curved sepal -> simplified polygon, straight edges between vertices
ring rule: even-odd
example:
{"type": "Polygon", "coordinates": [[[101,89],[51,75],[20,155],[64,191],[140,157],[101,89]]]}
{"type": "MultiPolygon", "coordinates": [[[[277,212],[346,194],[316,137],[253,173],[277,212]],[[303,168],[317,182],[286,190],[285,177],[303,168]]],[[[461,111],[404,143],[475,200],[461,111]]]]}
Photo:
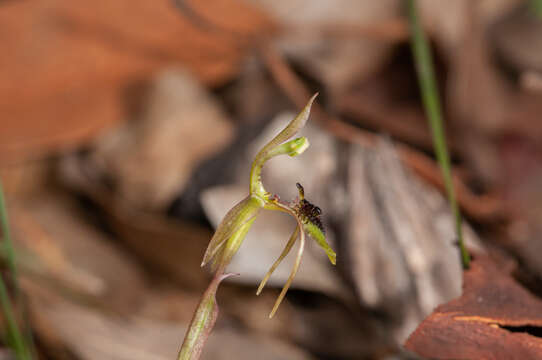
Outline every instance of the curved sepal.
{"type": "Polygon", "coordinates": [[[242,242],[244,236],[239,235],[246,235],[259,210],[265,205],[262,200],[252,196],[247,196],[230,210],[225,216],[217,228],[205,252],[201,266],[203,267],[212,260],[214,263],[221,262],[219,258],[226,257],[230,260],[232,255],[223,251],[232,246],[228,242],[233,239],[236,242],[242,242]]]}

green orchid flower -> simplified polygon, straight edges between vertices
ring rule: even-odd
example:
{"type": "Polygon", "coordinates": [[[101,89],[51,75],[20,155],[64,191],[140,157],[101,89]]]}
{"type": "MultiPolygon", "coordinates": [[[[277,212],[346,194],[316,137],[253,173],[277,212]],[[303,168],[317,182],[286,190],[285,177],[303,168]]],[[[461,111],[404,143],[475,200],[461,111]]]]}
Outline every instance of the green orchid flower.
{"type": "Polygon", "coordinates": [[[251,166],[249,194],[229,211],[218,226],[205,252],[201,266],[211,264],[211,268],[215,275],[209,287],[202,298],[191,324],[179,353],[178,360],[193,360],[198,359],[202,348],[214,324],[218,311],[215,298],[218,285],[222,279],[231,274],[225,274],[225,270],[242,243],[247,233],[262,209],[284,212],[295,218],[297,225],[280,256],[272,265],[258,287],[257,295],[260,294],[271,275],[290,251],[295,243],[299,238],[299,247],[293,267],[289,276],[269,315],[271,319],[276,312],[295,276],[299,268],[304,250],[306,235],[315,240],[319,246],[323,248],[332,264],[336,264],[336,254],[328,244],[326,240],[324,228],[322,224],[320,208],[306,200],[303,187],[298,183],[299,197],[290,203],[282,203],[278,197],[266,191],[261,179],[261,172],[265,163],[276,156],[287,155],[294,157],[303,153],[309,146],[309,142],[304,136],[290,140],[307,122],[312,104],[317,95],[315,94],[300,113],[277,135],[258,152],[251,166]]]}

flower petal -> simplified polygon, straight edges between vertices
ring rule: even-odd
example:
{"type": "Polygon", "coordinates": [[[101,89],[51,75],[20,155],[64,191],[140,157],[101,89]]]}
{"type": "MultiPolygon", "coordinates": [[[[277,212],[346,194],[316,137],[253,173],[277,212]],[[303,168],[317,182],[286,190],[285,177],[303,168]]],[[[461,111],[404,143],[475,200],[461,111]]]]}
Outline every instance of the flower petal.
{"type": "Polygon", "coordinates": [[[234,206],[225,216],[217,228],[206,250],[201,266],[205,266],[210,261],[214,259],[230,238],[249,222],[253,221],[259,210],[263,207],[264,203],[256,198],[248,195],[247,197],[234,206]]]}
{"type": "Polygon", "coordinates": [[[297,225],[285,247],[279,257],[274,263],[269,270],[261,282],[255,295],[259,295],[263,289],[266,283],[272,274],[285,257],[287,256],[296,240],[299,234],[299,228],[297,225]]]}
{"type": "Polygon", "coordinates": [[[325,235],[319,227],[311,222],[308,222],[303,224],[304,231],[308,233],[310,237],[314,239],[321,248],[323,248],[329,259],[332,264],[336,266],[336,254],[332,248],[329,245],[326,240],[325,235]]]}

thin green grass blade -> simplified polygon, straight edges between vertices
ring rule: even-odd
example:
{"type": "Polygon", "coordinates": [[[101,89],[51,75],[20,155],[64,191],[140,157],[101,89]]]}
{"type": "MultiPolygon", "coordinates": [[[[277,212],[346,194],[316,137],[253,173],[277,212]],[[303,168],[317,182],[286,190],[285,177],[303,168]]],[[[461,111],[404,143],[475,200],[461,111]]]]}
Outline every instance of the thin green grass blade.
{"type": "MultiPolygon", "coordinates": [[[[7,287],[4,278],[0,276],[0,306],[6,321],[6,332],[8,339],[8,344],[13,348],[18,360],[28,360],[32,359],[32,350],[24,336],[22,334],[16,319],[13,305],[8,293],[7,287]]],[[[20,294],[18,284],[18,274],[15,253],[11,237],[9,223],[6,208],[4,194],[1,182],[0,183],[0,222],[2,230],[2,245],[8,267],[11,275],[11,279],[15,292],[15,298],[20,300],[20,294]]]]}
{"type": "Polygon", "coordinates": [[[470,257],[464,245],[462,230],[462,219],[454,191],[452,179],[449,153],[447,149],[440,104],[433,66],[433,62],[429,46],[418,17],[416,2],[415,0],[407,0],[409,21],[411,34],[411,45],[418,76],[422,98],[427,118],[428,118],[432,133],[435,152],[442,172],[447,193],[450,204],[455,220],[455,228],[460,250],[461,257],[463,268],[468,269],[470,264],[470,257]]]}
{"type": "Polygon", "coordinates": [[[530,2],[529,4],[531,9],[536,16],[538,16],[538,18],[542,19],[542,0],[530,0],[530,2]]]}
{"type": "Polygon", "coordinates": [[[3,237],[3,241],[2,246],[3,246],[6,257],[7,264],[9,268],[12,280],[13,286],[18,295],[19,288],[18,285],[18,272],[16,264],[16,258],[14,249],[13,244],[11,240],[11,236],[8,218],[4,196],[3,187],[0,181],[0,220],[2,231],[3,237]]]}
{"type": "Polygon", "coordinates": [[[0,305],[6,321],[6,325],[7,343],[14,351],[18,360],[31,360],[29,347],[28,348],[17,323],[12,304],[3,278],[0,278],[0,305]]]}

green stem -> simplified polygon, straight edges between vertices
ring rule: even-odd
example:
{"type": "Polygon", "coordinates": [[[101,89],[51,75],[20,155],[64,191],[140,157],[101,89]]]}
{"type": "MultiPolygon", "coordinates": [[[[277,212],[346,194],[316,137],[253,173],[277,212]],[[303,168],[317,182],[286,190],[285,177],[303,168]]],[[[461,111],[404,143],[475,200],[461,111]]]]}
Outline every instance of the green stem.
{"type": "Polygon", "coordinates": [[[177,358],[179,360],[198,360],[209,335],[216,321],[218,314],[218,306],[216,302],[216,292],[221,281],[232,274],[224,274],[224,268],[222,265],[216,272],[211,282],[202,297],[187,331],[182,345],[177,358]]]}
{"type": "Polygon", "coordinates": [[[538,18],[542,19],[542,0],[530,0],[529,4],[531,9],[538,18]]]}
{"type": "Polygon", "coordinates": [[[451,172],[450,159],[447,148],[446,143],[438,91],[436,84],[432,58],[428,43],[419,21],[416,4],[416,0],[407,0],[411,35],[411,45],[420,85],[422,98],[426,114],[430,123],[435,151],[443,176],[445,186],[452,211],[455,218],[455,228],[460,250],[463,268],[468,269],[470,264],[470,257],[464,245],[462,230],[462,220],[454,190],[451,172]]]}
{"type": "Polygon", "coordinates": [[[16,353],[18,360],[26,360],[31,359],[26,345],[15,318],[13,306],[9,297],[5,283],[2,277],[0,279],[0,302],[6,322],[8,342],[16,353]]]}
{"type": "MultiPolygon", "coordinates": [[[[31,359],[31,351],[22,334],[17,323],[12,303],[8,293],[7,287],[3,277],[0,276],[0,303],[6,322],[8,342],[13,348],[19,360],[27,360],[31,359]]],[[[0,183],[0,223],[2,228],[3,240],[3,250],[6,255],[7,262],[11,275],[13,285],[15,289],[15,298],[20,300],[20,293],[18,285],[18,274],[16,264],[14,247],[11,238],[9,223],[6,208],[4,194],[1,182],[0,183]]]]}
{"type": "Polygon", "coordinates": [[[3,189],[1,181],[0,182],[0,221],[2,229],[3,239],[3,246],[5,251],[7,263],[11,274],[12,282],[16,292],[17,296],[19,291],[18,282],[18,272],[16,264],[16,258],[13,243],[12,243],[10,230],[3,189]]]}
{"type": "Polygon", "coordinates": [[[252,164],[250,176],[250,195],[257,196],[265,200],[269,197],[264,187],[261,178],[261,173],[264,164],[273,157],[286,154],[293,157],[303,153],[308,148],[309,144],[308,140],[304,137],[300,137],[282,144],[267,149],[258,153],[252,164]]]}

